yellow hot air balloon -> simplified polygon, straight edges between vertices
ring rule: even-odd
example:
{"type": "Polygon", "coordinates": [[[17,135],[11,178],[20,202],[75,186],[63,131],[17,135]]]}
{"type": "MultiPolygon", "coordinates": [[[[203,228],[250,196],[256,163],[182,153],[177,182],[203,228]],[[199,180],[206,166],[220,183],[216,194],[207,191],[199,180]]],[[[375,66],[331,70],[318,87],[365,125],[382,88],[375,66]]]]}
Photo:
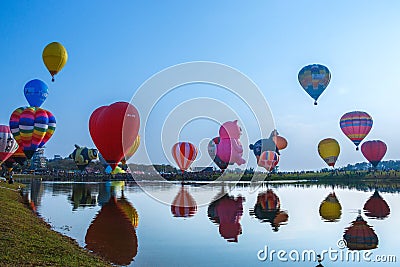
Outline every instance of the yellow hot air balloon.
{"type": "Polygon", "coordinates": [[[127,152],[125,154],[124,158],[122,158],[121,162],[124,166],[126,163],[126,161],[130,159],[135,153],[139,147],[140,143],[140,135],[137,135],[137,136],[134,142],[127,152]]]}
{"type": "Polygon", "coordinates": [[[335,139],[331,138],[327,138],[322,140],[321,140],[318,145],[318,152],[322,159],[330,166],[334,167],[335,164],[337,160],[338,156],[340,152],[340,148],[339,144],[335,139]]]}
{"type": "Polygon", "coordinates": [[[63,45],[57,42],[52,42],[45,47],[42,54],[43,61],[46,67],[50,73],[52,77],[52,81],[54,82],[54,75],[56,75],[63,68],[67,61],[68,57],[67,51],[63,45]]]}

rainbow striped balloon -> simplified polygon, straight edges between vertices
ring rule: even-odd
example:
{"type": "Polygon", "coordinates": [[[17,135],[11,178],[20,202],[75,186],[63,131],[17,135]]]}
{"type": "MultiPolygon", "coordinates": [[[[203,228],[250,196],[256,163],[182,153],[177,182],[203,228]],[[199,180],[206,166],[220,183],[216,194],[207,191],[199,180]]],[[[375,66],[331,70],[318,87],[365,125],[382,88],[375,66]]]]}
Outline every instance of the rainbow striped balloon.
{"type": "Polygon", "coordinates": [[[368,113],[361,111],[353,111],[345,114],[341,117],[340,122],[340,127],[343,132],[356,146],[356,150],[359,150],[358,146],[371,130],[373,123],[372,117],[368,113]]]}
{"type": "Polygon", "coordinates": [[[12,133],[19,146],[22,147],[25,154],[28,159],[32,157],[37,148],[43,147],[46,142],[48,141],[55,131],[56,123],[55,117],[48,111],[44,109],[36,107],[20,107],[15,110],[11,115],[9,124],[12,133]]]}

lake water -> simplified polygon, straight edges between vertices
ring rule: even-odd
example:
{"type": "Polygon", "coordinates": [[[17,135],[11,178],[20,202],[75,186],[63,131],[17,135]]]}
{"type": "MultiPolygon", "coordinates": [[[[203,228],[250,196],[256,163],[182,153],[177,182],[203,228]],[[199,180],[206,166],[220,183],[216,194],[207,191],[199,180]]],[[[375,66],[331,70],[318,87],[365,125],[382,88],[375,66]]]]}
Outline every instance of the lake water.
{"type": "Polygon", "coordinates": [[[178,183],[149,183],[139,186],[132,182],[115,182],[85,183],[32,181],[27,188],[32,204],[40,216],[51,225],[54,230],[73,238],[83,247],[102,255],[118,265],[139,266],[317,266],[316,254],[323,254],[322,266],[399,266],[395,261],[400,261],[398,228],[400,220],[400,207],[399,194],[395,192],[377,192],[373,189],[363,191],[344,187],[286,184],[282,183],[254,185],[244,183],[216,185],[194,184],[182,186],[178,183]],[[345,240],[343,235],[348,228],[345,240]]]}

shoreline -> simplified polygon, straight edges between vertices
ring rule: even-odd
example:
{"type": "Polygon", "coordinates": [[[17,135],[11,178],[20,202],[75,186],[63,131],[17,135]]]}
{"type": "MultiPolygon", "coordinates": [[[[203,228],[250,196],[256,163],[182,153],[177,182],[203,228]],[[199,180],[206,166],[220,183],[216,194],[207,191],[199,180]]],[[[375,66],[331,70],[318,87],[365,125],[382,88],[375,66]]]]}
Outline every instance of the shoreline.
{"type": "Polygon", "coordinates": [[[20,187],[25,186],[19,183],[9,184],[2,182],[0,185],[0,204],[2,207],[2,213],[0,216],[0,230],[2,234],[0,241],[0,261],[3,266],[97,266],[112,266],[111,263],[83,248],[73,239],[51,229],[51,226],[33,211],[31,210],[26,198],[21,193],[20,187]]]}

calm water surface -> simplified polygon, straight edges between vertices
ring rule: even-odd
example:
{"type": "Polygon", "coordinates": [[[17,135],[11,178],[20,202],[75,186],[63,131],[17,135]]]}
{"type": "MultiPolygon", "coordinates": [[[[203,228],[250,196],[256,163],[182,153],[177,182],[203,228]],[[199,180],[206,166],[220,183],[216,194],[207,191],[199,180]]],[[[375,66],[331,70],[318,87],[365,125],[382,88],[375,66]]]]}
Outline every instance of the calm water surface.
{"type": "Polygon", "coordinates": [[[374,194],[374,190],[359,191],[354,189],[319,186],[304,186],[285,184],[265,184],[255,187],[247,184],[231,185],[186,185],[163,183],[150,183],[142,188],[133,183],[115,182],[89,183],[36,182],[28,183],[28,193],[40,216],[50,223],[53,229],[73,238],[83,247],[101,254],[118,265],[139,266],[314,266],[319,265],[314,256],[326,250],[332,252],[324,253],[323,266],[399,266],[394,260],[400,261],[398,228],[400,220],[400,203],[398,193],[379,192],[365,205],[374,194]],[[342,241],[346,229],[353,226],[347,233],[348,243],[342,241]],[[281,261],[273,251],[280,251],[281,261]],[[378,263],[379,259],[393,262],[378,263]],[[361,249],[349,251],[349,247],[361,249]],[[359,254],[360,262],[355,261],[359,254]],[[361,215],[356,222],[360,209],[361,215]]]}

